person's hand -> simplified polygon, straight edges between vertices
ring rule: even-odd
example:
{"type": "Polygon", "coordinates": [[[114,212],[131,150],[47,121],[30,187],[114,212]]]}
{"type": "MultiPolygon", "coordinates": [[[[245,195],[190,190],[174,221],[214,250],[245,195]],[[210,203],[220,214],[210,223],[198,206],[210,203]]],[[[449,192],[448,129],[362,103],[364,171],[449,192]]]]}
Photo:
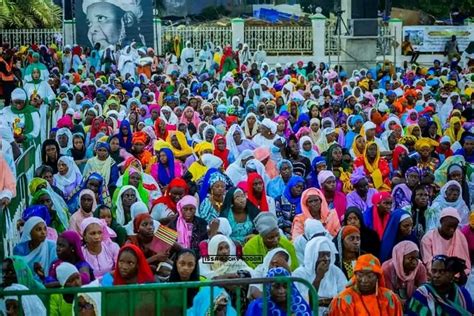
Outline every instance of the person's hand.
{"type": "Polygon", "coordinates": [[[211,221],[209,225],[209,235],[212,236],[216,235],[218,231],[219,225],[219,219],[216,218],[211,221]]]}
{"type": "Polygon", "coordinates": [[[45,274],[43,268],[39,262],[35,262],[34,265],[34,272],[39,276],[41,280],[44,280],[45,278],[45,274]]]}
{"type": "Polygon", "coordinates": [[[4,207],[5,207],[12,201],[7,197],[5,197],[0,200],[0,205],[4,207]]]}
{"type": "Polygon", "coordinates": [[[279,139],[275,140],[273,144],[277,147],[281,149],[284,145],[282,140],[280,139],[282,138],[277,138],[279,139]]]}
{"type": "Polygon", "coordinates": [[[14,137],[16,142],[18,143],[22,143],[24,141],[25,137],[26,136],[20,135],[18,135],[14,137]]]}
{"type": "Polygon", "coordinates": [[[329,261],[321,261],[317,263],[316,273],[316,277],[320,279],[322,279],[327,271],[328,271],[329,267],[329,261]]]}
{"type": "Polygon", "coordinates": [[[155,262],[163,262],[167,261],[167,260],[169,256],[169,251],[167,251],[163,253],[158,253],[154,255],[149,258],[149,261],[154,263],[155,262]]]}

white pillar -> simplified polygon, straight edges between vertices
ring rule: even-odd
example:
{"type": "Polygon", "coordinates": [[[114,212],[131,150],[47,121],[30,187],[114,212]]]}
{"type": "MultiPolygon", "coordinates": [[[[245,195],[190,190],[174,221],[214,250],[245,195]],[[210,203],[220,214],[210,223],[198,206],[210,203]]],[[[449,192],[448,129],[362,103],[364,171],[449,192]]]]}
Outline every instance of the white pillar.
{"type": "Polygon", "coordinates": [[[317,13],[310,17],[312,25],[312,29],[313,51],[313,58],[319,62],[324,60],[325,56],[325,50],[326,18],[322,13],[317,13]]]}
{"type": "Polygon", "coordinates": [[[232,46],[234,50],[237,46],[239,42],[243,44],[244,42],[245,44],[244,31],[244,20],[240,18],[235,18],[231,20],[232,32],[232,46]]]}
{"type": "Polygon", "coordinates": [[[161,56],[162,54],[162,20],[159,18],[155,18],[153,19],[154,33],[154,47],[156,54],[161,56]]]}
{"type": "Polygon", "coordinates": [[[388,22],[389,22],[390,34],[399,45],[395,48],[395,55],[394,57],[399,65],[402,61],[402,52],[401,47],[403,40],[403,21],[400,19],[395,18],[391,18],[388,22]]]}
{"type": "Polygon", "coordinates": [[[75,44],[75,20],[64,20],[63,25],[63,45],[71,45],[71,46],[75,44]]]}

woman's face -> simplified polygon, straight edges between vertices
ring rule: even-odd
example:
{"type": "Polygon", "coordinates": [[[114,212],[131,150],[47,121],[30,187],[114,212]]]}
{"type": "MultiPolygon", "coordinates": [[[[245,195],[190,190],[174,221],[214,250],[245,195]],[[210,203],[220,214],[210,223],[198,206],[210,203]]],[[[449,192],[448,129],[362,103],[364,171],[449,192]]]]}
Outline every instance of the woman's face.
{"type": "Polygon", "coordinates": [[[407,218],[401,222],[400,221],[399,227],[399,231],[401,235],[401,236],[406,237],[410,235],[412,231],[413,227],[413,221],[411,217],[407,218]]]}
{"type": "Polygon", "coordinates": [[[103,148],[98,148],[96,151],[97,157],[99,160],[104,161],[108,158],[109,153],[108,153],[107,149],[102,147],[103,148]]]}
{"type": "Polygon", "coordinates": [[[306,202],[306,206],[307,206],[311,214],[317,214],[319,213],[321,209],[321,205],[322,201],[320,197],[317,195],[310,195],[307,200],[306,202]]]}
{"type": "Polygon", "coordinates": [[[406,177],[407,186],[412,188],[419,184],[420,180],[419,174],[415,172],[410,172],[406,177]]]}
{"type": "Polygon", "coordinates": [[[69,258],[73,258],[74,254],[73,248],[66,239],[62,237],[58,237],[56,244],[56,251],[57,255],[60,260],[67,261],[71,259],[69,258]]]}
{"type": "Polygon", "coordinates": [[[214,196],[221,197],[224,195],[225,191],[225,183],[221,181],[218,181],[212,185],[211,190],[211,191],[214,196]]]}
{"type": "Polygon", "coordinates": [[[409,274],[410,272],[415,270],[418,265],[419,259],[419,251],[416,251],[416,250],[404,255],[403,260],[403,266],[405,274],[409,274]]]}
{"type": "Polygon", "coordinates": [[[238,191],[234,193],[233,198],[233,202],[235,207],[239,209],[241,209],[245,208],[247,200],[247,199],[244,193],[240,191],[238,191]]]}
{"type": "Polygon", "coordinates": [[[357,149],[361,152],[363,152],[364,149],[366,145],[366,141],[364,137],[358,137],[356,141],[356,145],[357,149]]]}
{"type": "Polygon", "coordinates": [[[84,146],[84,142],[82,138],[80,137],[76,137],[75,139],[74,137],[73,144],[75,149],[79,150],[83,150],[84,146]]]}
{"type": "Polygon", "coordinates": [[[145,237],[149,237],[149,238],[153,237],[154,231],[154,223],[152,218],[150,217],[143,220],[142,221],[139,226],[139,229],[138,234],[145,237]]]}
{"type": "Polygon", "coordinates": [[[445,197],[448,203],[449,202],[453,202],[457,201],[460,195],[460,192],[459,187],[455,186],[456,185],[452,185],[448,187],[446,191],[446,195],[445,197]]]}
{"type": "Polygon", "coordinates": [[[191,275],[194,270],[196,266],[196,260],[194,256],[190,253],[184,253],[178,257],[176,264],[177,266],[177,271],[182,281],[187,281],[190,279],[191,275]]]}
{"type": "Polygon", "coordinates": [[[241,141],[242,141],[241,139],[241,135],[239,131],[235,131],[233,135],[234,142],[238,145],[240,145],[241,141]]]}
{"type": "Polygon", "coordinates": [[[99,224],[93,223],[89,225],[88,225],[85,231],[84,236],[84,241],[87,243],[91,243],[96,244],[101,242],[102,240],[102,228],[99,224]]]}
{"type": "Polygon", "coordinates": [[[59,136],[58,137],[58,142],[60,146],[61,147],[63,148],[67,146],[68,144],[68,136],[64,134],[63,134],[59,136]]]}
{"type": "Polygon", "coordinates": [[[258,178],[257,177],[253,183],[252,187],[254,192],[258,194],[261,194],[263,191],[263,183],[262,179],[258,178]]]}
{"type": "Polygon", "coordinates": [[[105,220],[107,224],[107,226],[110,226],[112,222],[112,217],[111,210],[108,208],[101,208],[99,212],[99,218],[105,220]]]}
{"type": "Polygon", "coordinates": [[[90,213],[93,211],[92,209],[94,198],[88,194],[81,195],[80,202],[82,210],[86,213],[90,213]]]}
{"type": "Polygon", "coordinates": [[[334,192],[336,188],[336,181],[335,177],[332,177],[332,176],[326,180],[323,184],[323,187],[324,191],[329,192],[334,192]]]}
{"type": "Polygon", "coordinates": [[[413,130],[412,132],[413,136],[417,137],[418,139],[421,135],[421,131],[419,127],[417,125],[413,130]]]}
{"type": "Polygon", "coordinates": [[[50,212],[53,208],[53,204],[49,194],[44,194],[38,199],[37,204],[46,206],[50,212]]]}
{"type": "Polygon", "coordinates": [[[168,161],[168,158],[165,152],[163,151],[162,150],[159,154],[159,159],[161,164],[166,165],[167,165],[168,161]]]}
{"type": "Polygon", "coordinates": [[[356,232],[355,232],[345,237],[347,238],[345,238],[343,241],[344,250],[349,252],[358,253],[360,250],[360,241],[361,243],[360,237],[360,233],[356,232]]]}
{"type": "Polygon", "coordinates": [[[278,120],[277,125],[277,131],[282,132],[286,131],[285,130],[285,125],[286,125],[284,120],[278,120]]]}
{"type": "Polygon", "coordinates": [[[367,149],[367,154],[368,158],[375,159],[377,155],[377,145],[375,144],[371,144],[367,149]]]}
{"type": "Polygon", "coordinates": [[[56,146],[51,144],[52,145],[47,145],[45,149],[46,155],[49,159],[56,160],[58,154],[56,146]]]}
{"type": "Polygon", "coordinates": [[[291,176],[292,172],[292,170],[288,163],[283,163],[280,169],[280,173],[283,178],[287,179],[291,176]]]}
{"type": "Polygon", "coordinates": [[[51,185],[53,184],[53,175],[52,173],[47,171],[42,174],[42,178],[45,180],[51,185]]]}
{"type": "Polygon", "coordinates": [[[134,278],[137,275],[138,271],[138,260],[136,255],[131,251],[125,250],[127,251],[122,251],[118,259],[118,267],[121,277],[127,280],[134,278]]]}
{"type": "Polygon", "coordinates": [[[175,148],[179,150],[181,150],[182,149],[180,145],[176,135],[172,135],[171,138],[171,145],[175,148]]]}
{"type": "Polygon", "coordinates": [[[183,197],[185,193],[185,189],[181,187],[172,187],[169,193],[172,200],[176,203],[183,197]]]}
{"type": "Polygon", "coordinates": [[[337,147],[333,149],[332,154],[332,159],[337,162],[343,161],[342,160],[342,149],[341,147],[337,147]]]}
{"type": "Polygon", "coordinates": [[[97,179],[92,178],[87,181],[87,189],[89,189],[95,193],[98,193],[101,184],[99,180],[97,179]]]}
{"type": "Polygon", "coordinates": [[[277,229],[275,229],[264,236],[262,236],[263,238],[264,245],[266,246],[268,250],[270,250],[277,247],[279,243],[280,235],[278,227],[277,229]]]}
{"type": "Polygon", "coordinates": [[[304,151],[308,151],[307,152],[312,150],[312,145],[310,141],[306,141],[303,143],[303,147],[304,151]]]}
{"type": "Polygon", "coordinates": [[[186,222],[192,222],[192,221],[194,218],[196,211],[196,206],[192,205],[186,205],[182,207],[182,211],[183,217],[184,218],[186,222]]]}
{"type": "Polygon", "coordinates": [[[61,176],[65,176],[68,173],[69,169],[67,165],[62,161],[58,161],[58,171],[61,176]]]}
{"type": "Polygon", "coordinates": [[[18,283],[16,273],[12,262],[11,259],[6,259],[2,262],[3,286],[7,287],[14,283],[18,283]]]}
{"type": "Polygon", "coordinates": [[[122,195],[122,198],[121,196],[123,206],[129,207],[134,203],[137,201],[137,197],[135,191],[131,189],[127,189],[122,195]]]}
{"type": "Polygon", "coordinates": [[[358,216],[354,213],[350,213],[347,217],[346,219],[347,225],[351,225],[356,227],[359,228],[361,227],[361,224],[358,216]]]}
{"type": "Polygon", "coordinates": [[[137,188],[141,180],[141,175],[137,172],[133,172],[135,173],[130,174],[129,179],[129,184],[137,188]]]}
{"type": "Polygon", "coordinates": [[[217,253],[216,255],[219,256],[229,256],[230,254],[230,247],[228,243],[224,241],[225,242],[220,242],[218,246],[217,253]]]}
{"type": "Polygon", "coordinates": [[[367,195],[369,188],[369,184],[367,179],[365,178],[364,178],[360,180],[354,187],[356,191],[359,196],[364,197],[367,195]]]}
{"type": "Polygon", "coordinates": [[[318,110],[317,106],[313,106],[311,109],[311,117],[314,118],[319,116],[319,108],[318,110]]]}
{"type": "Polygon", "coordinates": [[[414,192],[415,196],[415,197],[414,201],[416,206],[423,208],[426,208],[424,207],[428,206],[429,200],[429,195],[427,190],[423,188],[424,189],[420,189],[414,192]]]}
{"type": "Polygon", "coordinates": [[[270,291],[271,298],[276,304],[280,305],[284,305],[287,300],[287,284],[283,283],[272,283],[270,291]]]}
{"type": "Polygon", "coordinates": [[[30,233],[31,239],[38,244],[42,242],[46,239],[47,232],[47,228],[45,224],[43,223],[37,223],[33,228],[30,233]]]}
{"type": "Polygon", "coordinates": [[[458,182],[460,184],[462,184],[463,177],[463,173],[459,170],[453,170],[455,171],[451,171],[448,176],[449,178],[449,180],[454,180],[458,182]]]}
{"type": "Polygon", "coordinates": [[[212,142],[215,135],[215,132],[211,129],[210,129],[206,131],[205,138],[207,142],[212,142]]]}
{"type": "Polygon", "coordinates": [[[378,210],[380,214],[387,214],[391,212],[392,206],[393,200],[392,202],[392,197],[390,196],[380,202],[377,206],[378,210]]]}

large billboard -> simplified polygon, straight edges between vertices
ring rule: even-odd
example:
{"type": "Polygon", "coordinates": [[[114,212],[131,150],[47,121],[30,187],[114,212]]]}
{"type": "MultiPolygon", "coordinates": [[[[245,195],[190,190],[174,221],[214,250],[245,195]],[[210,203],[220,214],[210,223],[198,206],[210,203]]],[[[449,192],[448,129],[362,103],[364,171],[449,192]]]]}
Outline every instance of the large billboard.
{"type": "Polygon", "coordinates": [[[119,44],[124,47],[132,42],[136,42],[138,46],[153,47],[154,42],[153,19],[153,0],[75,0],[76,36],[76,40],[78,45],[92,47],[99,42],[102,49],[119,44]]]}
{"type": "Polygon", "coordinates": [[[471,41],[474,41],[474,26],[407,26],[403,28],[404,38],[408,36],[413,47],[416,51],[425,52],[444,52],[446,43],[451,40],[452,35],[456,36],[460,52],[464,51],[471,41]]]}

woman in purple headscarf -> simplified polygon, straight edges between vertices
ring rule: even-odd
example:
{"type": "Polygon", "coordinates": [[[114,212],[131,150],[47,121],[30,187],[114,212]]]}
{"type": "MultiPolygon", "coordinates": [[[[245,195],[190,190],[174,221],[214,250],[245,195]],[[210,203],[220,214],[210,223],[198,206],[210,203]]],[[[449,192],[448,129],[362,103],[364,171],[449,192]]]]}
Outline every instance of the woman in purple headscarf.
{"type": "Polygon", "coordinates": [[[354,170],[351,176],[350,180],[355,190],[351,192],[347,195],[347,207],[357,207],[363,212],[368,208],[372,206],[372,196],[379,191],[373,188],[369,188],[369,183],[364,171],[363,167],[359,167],[354,170]]]}
{"type": "Polygon", "coordinates": [[[394,202],[394,209],[402,208],[406,206],[411,204],[412,196],[412,191],[420,182],[422,176],[421,171],[418,167],[410,167],[405,174],[405,183],[398,184],[392,191],[392,195],[394,202]]]}
{"type": "Polygon", "coordinates": [[[95,279],[92,267],[85,261],[81,246],[81,238],[77,232],[73,231],[66,231],[59,235],[56,246],[58,259],[53,262],[50,268],[48,277],[45,281],[46,288],[51,288],[60,287],[59,281],[57,279],[56,268],[63,262],[67,262],[73,264],[79,271],[82,283],[84,285],[88,284],[95,279]]]}

